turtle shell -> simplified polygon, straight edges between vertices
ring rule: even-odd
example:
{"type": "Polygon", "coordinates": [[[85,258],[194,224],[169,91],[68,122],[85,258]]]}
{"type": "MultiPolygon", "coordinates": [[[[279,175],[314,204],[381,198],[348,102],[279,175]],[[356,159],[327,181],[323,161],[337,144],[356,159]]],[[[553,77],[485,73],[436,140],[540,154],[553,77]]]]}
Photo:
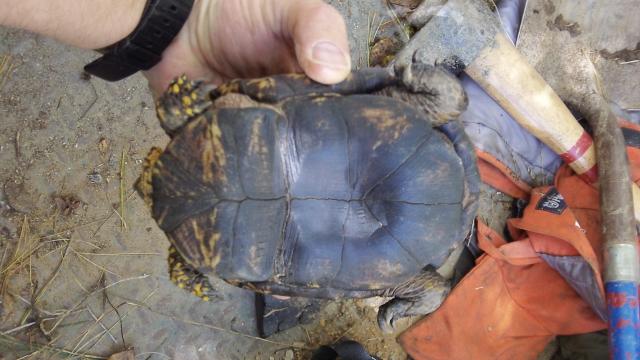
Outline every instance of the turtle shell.
{"type": "MultiPolygon", "coordinates": [[[[425,113],[400,100],[380,95],[355,93],[341,95],[327,90],[281,97],[265,104],[236,108],[209,108],[177,131],[153,167],[153,216],[185,259],[203,273],[219,277],[229,282],[265,292],[322,297],[365,297],[407,281],[428,265],[439,266],[464,237],[463,200],[465,193],[465,177],[463,165],[450,140],[432,125],[425,113]]],[[[273,88],[291,79],[281,76],[267,79],[273,88]]]]}

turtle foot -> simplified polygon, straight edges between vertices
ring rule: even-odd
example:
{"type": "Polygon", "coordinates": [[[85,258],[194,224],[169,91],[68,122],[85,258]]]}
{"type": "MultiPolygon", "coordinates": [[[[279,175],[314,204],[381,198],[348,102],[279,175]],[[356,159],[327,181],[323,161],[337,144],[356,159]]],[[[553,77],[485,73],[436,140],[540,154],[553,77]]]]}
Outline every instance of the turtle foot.
{"type": "Polygon", "coordinates": [[[399,96],[404,100],[426,112],[430,117],[435,126],[439,126],[450,121],[458,118],[461,113],[465,111],[468,105],[468,98],[459,80],[452,74],[442,66],[434,66],[417,62],[414,62],[410,65],[396,69],[396,71],[404,87],[410,93],[399,96]]]}
{"type": "Polygon", "coordinates": [[[166,91],[158,100],[156,104],[157,115],[164,130],[171,136],[178,129],[188,122],[189,120],[205,111],[212,104],[210,94],[214,87],[201,81],[193,81],[182,75],[172,81],[166,91]]]}
{"type": "Polygon", "coordinates": [[[281,331],[289,329],[298,325],[310,323],[314,319],[315,315],[326,302],[326,300],[298,297],[294,297],[287,299],[280,299],[267,294],[256,293],[256,312],[258,327],[258,332],[261,337],[266,338],[271,336],[281,331]]]}
{"type": "Polygon", "coordinates": [[[170,280],[180,288],[187,290],[204,301],[208,301],[219,298],[206,276],[184,261],[182,257],[174,246],[172,244],[169,249],[169,255],[168,260],[169,264],[170,280]]]}
{"type": "Polygon", "coordinates": [[[377,321],[380,328],[383,332],[388,334],[394,332],[394,323],[399,319],[410,316],[426,315],[436,310],[442,303],[450,291],[450,285],[448,281],[441,276],[433,269],[427,269],[418,276],[407,283],[402,285],[396,289],[396,297],[383,305],[379,308],[377,321]]]}

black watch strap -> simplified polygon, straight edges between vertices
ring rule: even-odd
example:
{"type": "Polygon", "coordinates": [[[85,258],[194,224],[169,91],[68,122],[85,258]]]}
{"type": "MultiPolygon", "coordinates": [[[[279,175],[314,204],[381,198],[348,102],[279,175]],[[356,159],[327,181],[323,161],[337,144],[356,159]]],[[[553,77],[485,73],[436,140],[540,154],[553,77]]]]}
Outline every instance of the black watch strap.
{"type": "Polygon", "coordinates": [[[181,29],[189,16],[194,0],[149,0],[139,24],[131,34],[117,43],[107,48],[106,54],[85,66],[84,71],[106,80],[113,81],[121,80],[141,70],[147,70],[161,61],[162,54],[181,29]]]}

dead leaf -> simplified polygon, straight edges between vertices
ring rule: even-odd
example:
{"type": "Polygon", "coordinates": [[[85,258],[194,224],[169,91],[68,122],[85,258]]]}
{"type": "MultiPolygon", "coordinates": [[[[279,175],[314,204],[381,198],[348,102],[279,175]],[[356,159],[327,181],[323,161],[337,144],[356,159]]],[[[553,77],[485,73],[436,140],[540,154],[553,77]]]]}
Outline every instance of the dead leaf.
{"type": "Polygon", "coordinates": [[[135,360],[135,354],[134,349],[130,349],[125,351],[111,355],[107,360],[135,360]]]}

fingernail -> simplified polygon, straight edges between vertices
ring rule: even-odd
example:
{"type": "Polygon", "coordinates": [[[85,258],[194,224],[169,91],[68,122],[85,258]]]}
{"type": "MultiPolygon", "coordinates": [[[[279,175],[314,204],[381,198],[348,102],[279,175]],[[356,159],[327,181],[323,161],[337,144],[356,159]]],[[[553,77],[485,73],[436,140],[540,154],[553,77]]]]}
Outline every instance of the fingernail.
{"type": "Polygon", "coordinates": [[[349,66],[347,57],[337,46],[330,42],[322,41],[315,44],[312,49],[311,60],[317,63],[331,68],[342,69],[349,66]]]}

